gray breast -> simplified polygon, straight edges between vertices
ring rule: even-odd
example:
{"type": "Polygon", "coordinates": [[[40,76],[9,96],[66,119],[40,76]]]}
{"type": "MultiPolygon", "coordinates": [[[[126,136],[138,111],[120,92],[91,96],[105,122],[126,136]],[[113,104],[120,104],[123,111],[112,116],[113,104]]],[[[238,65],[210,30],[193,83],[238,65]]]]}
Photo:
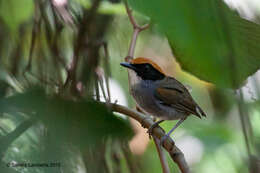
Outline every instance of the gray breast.
{"type": "Polygon", "coordinates": [[[168,106],[163,105],[159,100],[155,98],[154,94],[158,83],[153,81],[145,80],[147,81],[141,81],[133,86],[131,90],[131,93],[135,99],[139,107],[145,112],[154,116],[159,117],[162,119],[167,119],[174,120],[179,119],[184,116],[183,115],[182,113],[178,112],[173,108],[168,106]]]}

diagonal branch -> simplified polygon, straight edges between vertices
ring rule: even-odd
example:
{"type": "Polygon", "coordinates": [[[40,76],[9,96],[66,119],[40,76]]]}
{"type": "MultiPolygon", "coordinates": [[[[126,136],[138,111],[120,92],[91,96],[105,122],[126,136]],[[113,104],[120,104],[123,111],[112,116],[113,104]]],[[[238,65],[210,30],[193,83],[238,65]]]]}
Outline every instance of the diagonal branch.
{"type": "Polygon", "coordinates": [[[104,66],[105,66],[106,75],[104,76],[105,78],[106,90],[107,88],[108,101],[111,102],[110,86],[109,83],[109,77],[111,77],[111,72],[109,64],[109,54],[107,46],[107,43],[105,42],[101,43],[103,44],[104,51],[105,57],[104,56],[105,61],[103,62],[105,62],[104,66]]]}
{"type": "Polygon", "coordinates": [[[0,144],[0,154],[1,156],[5,154],[5,152],[12,143],[22,134],[29,128],[34,124],[35,120],[31,119],[27,120],[26,120],[19,125],[16,129],[6,135],[7,136],[1,137],[0,144]]]}
{"type": "Polygon", "coordinates": [[[245,116],[246,116],[248,115],[244,112],[246,111],[245,109],[244,100],[243,96],[242,89],[239,89],[239,97],[241,97],[237,100],[239,115],[241,124],[245,142],[248,156],[250,159],[251,155],[251,150],[250,145],[249,138],[246,126],[245,116]]]}
{"type": "MultiPolygon", "coordinates": [[[[162,168],[163,173],[170,173],[170,171],[167,160],[165,156],[165,152],[164,154],[163,149],[161,145],[161,141],[157,138],[151,135],[149,131],[148,134],[149,132],[149,138],[151,138],[152,137],[154,141],[158,154],[162,168]]],[[[141,107],[136,106],[136,110],[141,113],[146,114],[148,116],[150,115],[148,115],[139,108],[141,107]]],[[[154,119],[153,120],[154,122],[154,119]]]]}
{"type": "Polygon", "coordinates": [[[146,24],[142,26],[138,25],[134,18],[132,14],[132,10],[130,9],[126,0],[125,1],[125,5],[127,14],[132,25],[134,30],[131,41],[129,48],[128,54],[126,58],[125,59],[126,62],[129,62],[132,58],[133,60],[134,54],[134,52],[137,39],[139,33],[144,30],[148,28],[149,26],[149,24],[146,24]]]}
{"type": "Polygon", "coordinates": [[[167,160],[161,146],[160,141],[161,140],[156,139],[158,138],[153,137],[154,142],[156,146],[157,151],[159,156],[162,167],[163,173],[170,173],[170,171],[167,160]]]}
{"type": "Polygon", "coordinates": [[[31,70],[32,63],[33,53],[35,46],[36,39],[37,35],[40,31],[41,27],[41,20],[42,22],[39,10],[40,6],[39,8],[39,2],[36,1],[35,4],[35,12],[34,12],[35,14],[33,26],[31,39],[31,43],[29,53],[29,58],[28,58],[29,60],[23,73],[25,74],[26,72],[31,70]]]}
{"type": "MultiPolygon", "coordinates": [[[[190,173],[189,167],[184,157],[184,155],[178,147],[176,146],[175,145],[174,141],[169,137],[168,137],[164,140],[166,141],[162,144],[164,148],[170,155],[172,159],[178,166],[182,173],[190,173]]],[[[154,123],[152,119],[146,115],[143,114],[136,111],[120,105],[111,103],[110,106],[111,110],[115,112],[121,113],[127,116],[131,117],[136,120],[145,128],[149,129],[154,123]]],[[[152,136],[157,138],[157,139],[161,140],[161,138],[165,136],[165,133],[163,129],[159,126],[157,127],[155,127],[152,132],[152,136]]]]}

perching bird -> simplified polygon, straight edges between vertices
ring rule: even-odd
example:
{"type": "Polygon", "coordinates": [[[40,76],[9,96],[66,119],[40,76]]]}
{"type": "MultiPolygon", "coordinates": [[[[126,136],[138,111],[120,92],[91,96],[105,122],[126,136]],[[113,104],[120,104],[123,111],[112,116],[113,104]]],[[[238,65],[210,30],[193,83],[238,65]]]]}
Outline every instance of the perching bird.
{"type": "Polygon", "coordinates": [[[192,114],[200,118],[206,115],[193,99],[190,94],[186,87],[174,78],[166,75],[160,67],[154,62],[149,59],[140,57],[140,58],[133,59],[130,63],[121,63],[122,66],[129,68],[130,86],[130,91],[138,106],[146,113],[156,117],[159,117],[161,120],[154,124],[157,125],[164,120],[179,120],[175,126],[167,133],[167,137],[190,115],[192,114]]]}

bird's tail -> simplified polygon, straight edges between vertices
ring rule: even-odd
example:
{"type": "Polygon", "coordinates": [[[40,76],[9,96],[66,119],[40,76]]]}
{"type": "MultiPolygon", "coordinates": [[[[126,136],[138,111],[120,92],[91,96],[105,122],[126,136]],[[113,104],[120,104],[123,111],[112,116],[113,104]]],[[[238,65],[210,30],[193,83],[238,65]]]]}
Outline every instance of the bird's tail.
{"type": "Polygon", "coordinates": [[[198,117],[201,118],[201,116],[207,117],[206,116],[206,115],[202,109],[197,105],[196,108],[196,112],[198,117]]]}

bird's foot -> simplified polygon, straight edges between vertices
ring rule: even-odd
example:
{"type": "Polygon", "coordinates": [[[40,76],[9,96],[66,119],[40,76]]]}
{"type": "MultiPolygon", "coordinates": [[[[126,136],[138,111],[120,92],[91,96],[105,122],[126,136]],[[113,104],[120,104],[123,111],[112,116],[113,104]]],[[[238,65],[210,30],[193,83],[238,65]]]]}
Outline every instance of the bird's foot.
{"type": "Polygon", "coordinates": [[[163,136],[160,140],[160,145],[163,146],[165,141],[169,136],[169,138],[171,137],[167,134],[163,136]]]}
{"type": "Polygon", "coordinates": [[[154,128],[157,127],[158,127],[159,124],[165,120],[160,120],[151,125],[147,131],[148,135],[149,133],[149,137],[151,140],[152,133],[154,128]]]}

